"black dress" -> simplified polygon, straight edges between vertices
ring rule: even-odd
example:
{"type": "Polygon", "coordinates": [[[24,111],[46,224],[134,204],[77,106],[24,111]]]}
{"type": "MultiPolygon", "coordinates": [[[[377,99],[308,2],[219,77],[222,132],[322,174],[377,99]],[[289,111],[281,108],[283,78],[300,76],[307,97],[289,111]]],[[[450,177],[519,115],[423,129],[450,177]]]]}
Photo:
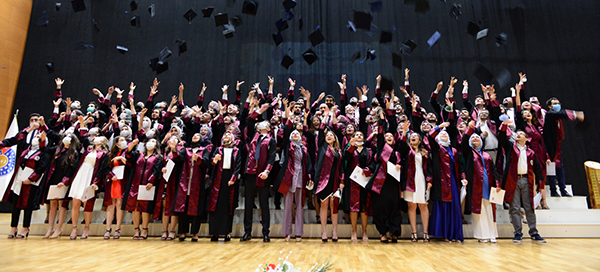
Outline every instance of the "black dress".
{"type": "MultiPolygon", "coordinates": [[[[214,212],[209,213],[209,231],[210,235],[226,235],[232,232],[232,227],[233,215],[230,214],[230,192],[228,183],[230,179],[232,171],[231,169],[224,169],[222,173],[222,177],[220,181],[220,188],[218,195],[216,207],[214,212]]],[[[231,185],[236,186],[237,184],[231,185]]]]}

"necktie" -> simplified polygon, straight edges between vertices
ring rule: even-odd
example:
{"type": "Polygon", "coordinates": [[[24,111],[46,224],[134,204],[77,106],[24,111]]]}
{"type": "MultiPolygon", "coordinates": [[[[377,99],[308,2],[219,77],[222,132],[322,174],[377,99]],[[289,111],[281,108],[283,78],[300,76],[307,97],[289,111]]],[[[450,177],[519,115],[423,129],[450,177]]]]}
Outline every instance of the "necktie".
{"type": "Polygon", "coordinates": [[[255,159],[257,163],[260,157],[261,143],[263,141],[264,137],[264,135],[260,135],[262,136],[259,136],[259,139],[256,144],[255,155],[255,159]]]}

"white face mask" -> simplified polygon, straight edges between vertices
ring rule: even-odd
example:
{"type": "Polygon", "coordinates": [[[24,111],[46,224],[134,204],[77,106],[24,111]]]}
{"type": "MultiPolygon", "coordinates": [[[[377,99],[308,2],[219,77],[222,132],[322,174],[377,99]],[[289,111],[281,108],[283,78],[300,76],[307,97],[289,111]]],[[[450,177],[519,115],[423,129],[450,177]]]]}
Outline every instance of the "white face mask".
{"type": "Polygon", "coordinates": [[[149,150],[154,150],[156,146],[156,144],[153,140],[152,142],[145,143],[147,144],[145,145],[148,151],[149,150]]]}
{"type": "Polygon", "coordinates": [[[119,149],[124,149],[128,147],[128,143],[126,141],[122,141],[120,142],[119,142],[117,146],[118,146],[119,149]]]}
{"type": "Polygon", "coordinates": [[[131,136],[131,131],[129,130],[123,130],[120,132],[120,136],[127,138],[127,137],[131,136]]]}
{"type": "Polygon", "coordinates": [[[102,138],[99,137],[95,137],[93,143],[96,145],[102,144],[103,140],[102,142],[102,138]]]}
{"type": "Polygon", "coordinates": [[[69,145],[71,143],[72,139],[70,137],[66,137],[62,139],[62,143],[65,145],[69,145]]]}
{"type": "Polygon", "coordinates": [[[39,146],[39,138],[36,137],[32,139],[31,144],[31,145],[35,147],[39,146]]]}
{"type": "Polygon", "coordinates": [[[81,105],[80,107],[80,103],[79,101],[75,101],[71,104],[71,108],[74,109],[80,109],[81,105]]]}
{"type": "Polygon", "coordinates": [[[153,138],[155,135],[154,130],[151,130],[147,132],[146,135],[147,138],[153,138]]]}
{"type": "Polygon", "coordinates": [[[144,120],[142,124],[143,128],[146,129],[150,127],[150,121],[144,120]]]}
{"type": "Polygon", "coordinates": [[[364,142],[360,141],[362,142],[355,142],[355,145],[358,146],[363,146],[364,142]]]}

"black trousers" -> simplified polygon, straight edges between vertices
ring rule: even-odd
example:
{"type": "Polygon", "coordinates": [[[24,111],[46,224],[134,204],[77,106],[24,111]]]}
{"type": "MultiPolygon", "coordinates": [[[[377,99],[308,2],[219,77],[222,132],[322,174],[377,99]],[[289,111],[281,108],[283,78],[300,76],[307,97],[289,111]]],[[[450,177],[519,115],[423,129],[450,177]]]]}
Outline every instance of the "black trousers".
{"type": "Polygon", "coordinates": [[[372,193],[373,201],[373,222],[380,234],[384,235],[388,232],[399,237],[401,233],[401,227],[402,217],[399,204],[400,200],[399,191],[399,183],[388,176],[385,181],[380,194],[372,193]]]}
{"type": "Polygon", "coordinates": [[[265,187],[257,187],[256,182],[257,174],[247,174],[245,177],[245,198],[244,221],[244,229],[246,233],[251,233],[252,231],[253,207],[255,198],[258,192],[259,201],[262,217],[262,231],[263,235],[268,235],[270,231],[270,217],[269,202],[270,188],[269,184],[270,178],[265,181],[265,187]]]}
{"type": "Polygon", "coordinates": [[[185,234],[187,233],[196,234],[199,232],[201,224],[201,220],[200,216],[192,216],[187,214],[189,200],[189,196],[187,196],[186,203],[185,211],[181,213],[178,213],[179,218],[178,219],[178,234],[185,234]],[[191,232],[190,229],[190,222],[191,224],[191,232]]]}
{"type": "Polygon", "coordinates": [[[17,201],[15,200],[12,206],[11,227],[17,227],[19,222],[19,219],[21,211],[22,210],[24,211],[23,227],[25,228],[29,228],[31,222],[33,209],[31,208],[26,209],[21,209],[17,208],[17,201]]]}

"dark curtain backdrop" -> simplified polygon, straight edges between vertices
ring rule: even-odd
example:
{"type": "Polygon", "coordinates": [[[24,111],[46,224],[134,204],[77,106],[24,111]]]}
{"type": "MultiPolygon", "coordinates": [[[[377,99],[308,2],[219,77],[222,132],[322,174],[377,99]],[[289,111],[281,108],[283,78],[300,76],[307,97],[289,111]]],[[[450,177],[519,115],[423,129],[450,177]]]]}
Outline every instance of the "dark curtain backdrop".
{"type": "MultiPolygon", "coordinates": [[[[383,0],[383,11],[374,13],[372,34],[361,30],[354,33],[346,29],[347,21],[353,20],[353,10],[370,10],[368,1],[349,0],[337,1],[299,0],[288,29],[283,31],[284,42],[276,48],[271,36],[276,30],[275,21],[283,17],[281,1],[260,1],[257,16],[241,14],[243,1],[212,1],[180,0],[160,1],[138,0],[139,10],[130,13],[129,0],[84,1],[88,9],[74,14],[69,1],[63,0],[61,11],[55,11],[55,1],[35,0],[22,69],[14,107],[21,110],[19,120],[22,128],[27,124],[27,114],[36,111],[48,116],[51,112],[55,77],[65,78],[64,95],[82,100],[83,105],[94,98],[91,89],[96,87],[105,92],[111,84],[126,89],[131,80],[137,84],[136,100],[145,100],[154,74],[148,66],[148,61],[166,46],[174,52],[168,60],[170,70],[157,77],[161,81],[158,100],[166,100],[176,92],[179,82],[186,84],[185,99],[188,104],[193,104],[204,81],[208,86],[207,99],[218,99],[222,84],[235,85],[236,80],[246,80],[246,92],[253,82],[261,81],[263,90],[268,87],[267,74],[276,78],[275,89],[280,92],[288,88],[287,78],[292,77],[316,96],[321,92],[338,95],[337,81],[342,73],[347,74],[350,94],[355,95],[355,87],[366,84],[374,91],[375,77],[379,74],[392,78],[397,86],[402,84],[404,72],[392,66],[391,52],[398,52],[406,39],[413,39],[419,45],[411,55],[403,57],[404,66],[411,69],[411,84],[416,93],[426,100],[438,81],[448,82],[451,76],[469,80],[471,96],[480,93],[479,82],[472,74],[476,62],[481,62],[496,74],[506,68],[512,76],[511,85],[518,81],[517,73],[523,71],[528,75],[527,92],[543,101],[552,96],[560,97],[564,108],[585,110],[587,118],[594,119],[599,115],[598,80],[600,76],[598,43],[600,2],[593,0],[567,1],[500,1],[458,0],[449,2],[430,0],[430,11],[424,14],[415,13],[415,2],[383,0]],[[227,39],[221,34],[222,27],[215,27],[213,18],[202,18],[201,9],[210,5],[215,6],[215,13],[227,12],[230,17],[239,15],[242,22],[236,29],[235,38],[227,39]],[[326,41],[313,48],[320,59],[309,66],[300,55],[311,47],[308,36],[318,25],[321,29],[326,41]],[[478,41],[465,32],[469,19],[490,30],[488,37],[478,41]],[[348,60],[359,49],[364,57],[367,47],[376,50],[377,59],[362,64],[348,60]],[[280,65],[281,56],[288,53],[296,62],[287,70],[280,65]],[[392,43],[379,44],[380,30],[392,31],[392,43]],[[179,56],[175,42],[178,38],[187,41],[188,51],[179,56]],[[190,24],[182,16],[190,7],[200,15],[190,24]],[[427,39],[437,30],[442,38],[428,51],[427,39]],[[453,3],[460,3],[462,15],[456,20],[449,15],[453,3]],[[506,45],[498,47],[494,38],[504,32],[508,37],[506,45]],[[141,28],[130,26],[129,21],[134,14],[141,17],[141,28]],[[43,64],[52,61],[56,71],[50,75],[43,64]],[[152,2],[156,7],[156,14],[152,19],[147,9],[152,2]],[[130,51],[122,55],[115,49],[117,45],[126,46],[130,51]],[[48,26],[38,26],[39,19],[45,15],[49,20],[48,26]],[[91,44],[94,48],[76,50],[81,44],[91,44]],[[92,19],[98,23],[101,32],[94,31],[92,19]],[[303,28],[299,31],[301,17],[303,28]]],[[[598,143],[599,127],[593,124],[585,134],[575,130],[573,123],[568,123],[563,147],[567,182],[573,184],[575,193],[580,195],[588,192],[583,164],[587,160],[600,161],[598,143]]],[[[499,99],[510,95],[506,86],[499,91],[499,99]]]]}

